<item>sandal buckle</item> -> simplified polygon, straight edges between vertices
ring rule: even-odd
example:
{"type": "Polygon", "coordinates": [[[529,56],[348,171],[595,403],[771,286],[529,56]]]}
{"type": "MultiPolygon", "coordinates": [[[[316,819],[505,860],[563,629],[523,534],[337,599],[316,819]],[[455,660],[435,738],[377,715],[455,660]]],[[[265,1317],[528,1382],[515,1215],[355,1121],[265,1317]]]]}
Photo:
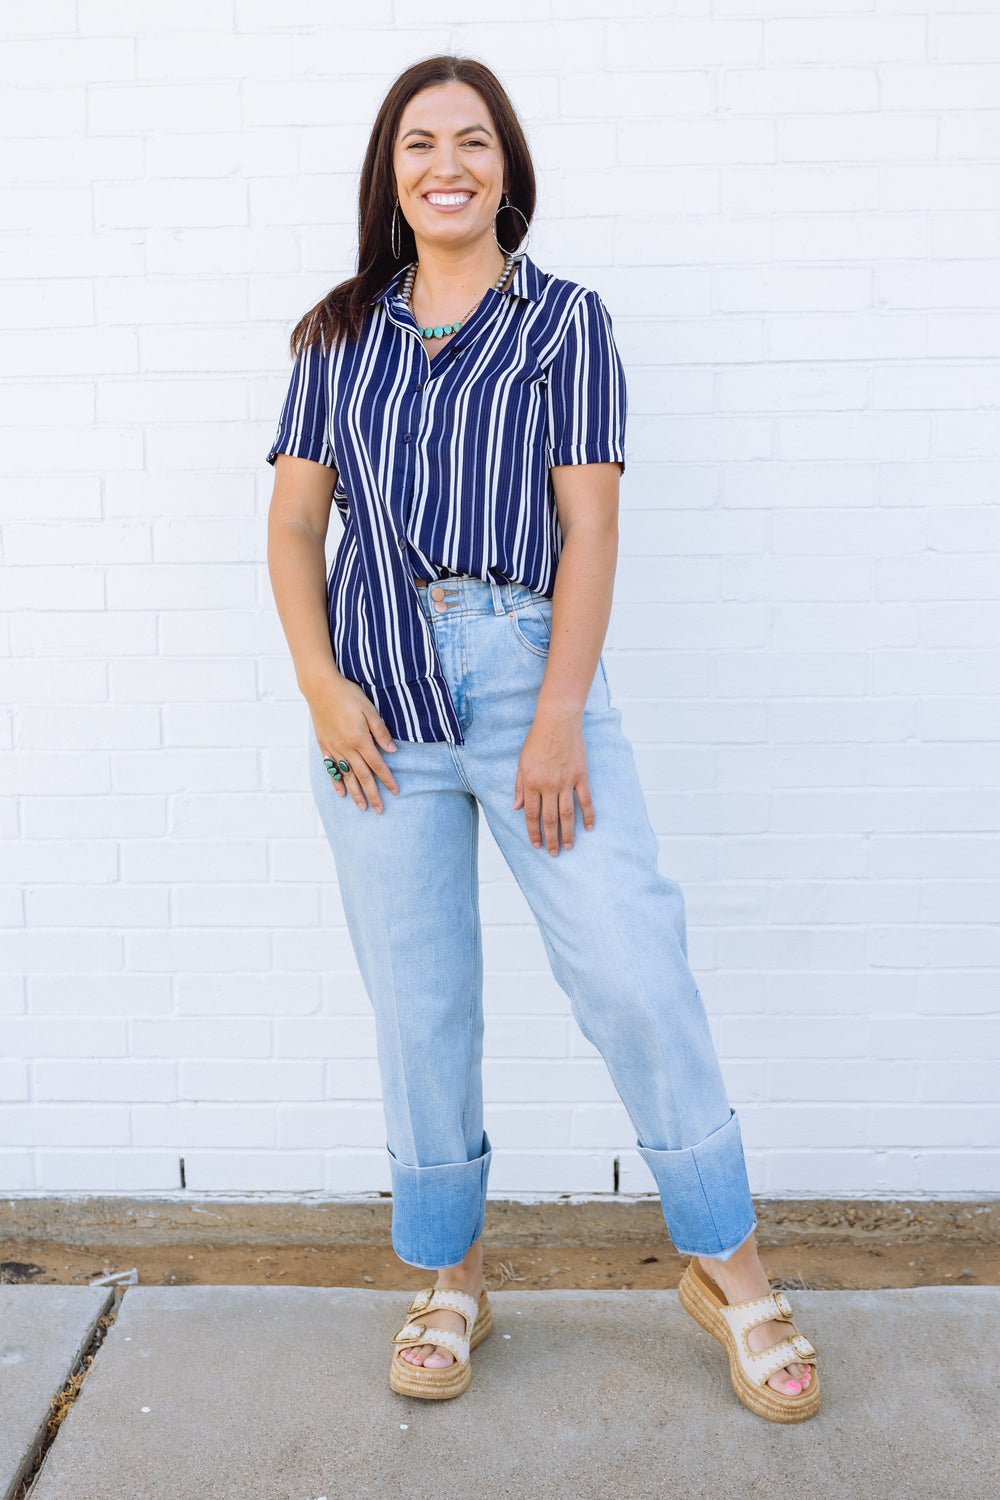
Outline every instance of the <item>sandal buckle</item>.
{"type": "Polygon", "coordinates": [[[426,1331],[426,1325],[410,1323],[404,1326],[390,1342],[394,1345],[410,1345],[420,1343],[426,1331]]]}
{"type": "Polygon", "coordinates": [[[789,1319],[792,1315],[792,1307],[787,1297],[784,1292],[779,1291],[774,1294],[774,1299],[783,1316],[789,1319]]]}
{"type": "Polygon", "coordinates": [[[806,1358],[814,1357],[817,1355],[817,1351],[809,1339],[800,1334],[796,1334],[789,1340],[796,1352],[806,1358]]]}

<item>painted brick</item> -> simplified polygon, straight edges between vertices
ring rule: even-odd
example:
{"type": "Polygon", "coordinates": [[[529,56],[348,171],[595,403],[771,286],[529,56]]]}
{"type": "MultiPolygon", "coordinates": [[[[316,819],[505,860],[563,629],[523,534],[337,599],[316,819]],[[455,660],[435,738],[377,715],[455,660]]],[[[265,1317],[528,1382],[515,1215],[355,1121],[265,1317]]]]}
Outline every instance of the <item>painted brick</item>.
{"type": "Polygon", "coordinates": [[[318,1011],[321,1001],[321,982],[319,976],[276,973],[259,973],[247,975],[228,975],[224,973],[199,974],[188,972],[177,975],[173,984],[176,1007],[178,1014],[307,1014],[318,1011]]]}
{"type": "Polygon", "coordinates": [[[879,109],[879,82],[875,69],[842,65],[804,68],[782,68],[772,67],[752,69],[727,68],[721,87],[723,109],[739,114],[805,114],[879,109]]]}
{"type": "Polygon", "coordinates": [[[181,1153],[197,1149],[241,1150],[274,1148],[276,1141],[274,1109],[228,1104],[222,1107],[201,1104],[155,1105],[135,1105],[130,1109],[131,1142],[132,1146],[152,1148],[169,1147],[181,1153]]]}
{"type": "Polygon", "coordinates": [[[663,114],[679,117],[705,115],[714,108],[714,93],[708,72],[686,71],[608,72],[589,73],[575,70],[561,76],[559,80],[560,114],[569,119],[581,117],[590,121],[597,116],[614,120],[638,116],[646,119],[663,114]]]}
{"type": "Polygon", "coordinates": [[[47,1194],[83,1192],[133,1193],[147,1186],[165,1190],[179,1188],[180,1184],[176,1158],[169,1154],[118,1150],[112,1151],[52,1151],[38,1150],[37,1155],[37,1188],[47,1194]]]}
{"type": "MultiPolygon", "coordinates": [[[[383,1112],[380,1104],[340,1104],[332,1103],[282,1107],[277,1111],[275,1144],[281,1149],[313,1148],[323,1150],[352,1148],[370,1151],[383,1146],[385,1134],[383,1112]]],[[[219,1144],[231,1144],[220,1140],[219,1144]]]]}
{"type": "Polygon", "coordinates": [[[920,15],[876,18],[867,15],[859,18],[833,17],[767,19],[765,27],[765,58],[770,63],[822,63],[832,56],[843,62],[894,61],[923,58],[926,48],[925,20],[920,15]]]}
{"type": "Polygon", "coordinates": [[[105,974],[95,978],[84,975],[40,975],[32,977],[29,983],[30,1006],[33,1014],[53,1016],[80,1013],[91,1015],[122,1015],[128,1017],[145,1014],[167,1012],[170,1008],[170,978],[166,975],[141,976],[119,973],[105,974]]]}
{"type": "Polygon", "coordinates": [[[328,1152],[324,1162],[324,1176],[323,1187],[326,1192],[348,1194],[376,1192],[387,1193],[391,1188],[390,1166],[387,1154],[384,1147],[378,1150],[365,1151],[357,1150],[328,1152]]]}

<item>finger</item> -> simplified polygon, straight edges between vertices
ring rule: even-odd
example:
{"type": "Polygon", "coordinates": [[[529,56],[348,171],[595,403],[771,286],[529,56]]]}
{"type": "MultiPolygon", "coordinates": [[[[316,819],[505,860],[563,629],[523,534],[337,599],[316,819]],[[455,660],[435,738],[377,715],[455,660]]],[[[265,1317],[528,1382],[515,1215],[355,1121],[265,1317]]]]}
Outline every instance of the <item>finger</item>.
{"type": "Polygon", "coordinates": [[[542,837],[540,824],[541,800],[539,793],[533,789],[527,788],[524,794],[524,804],[525,818],[529,839],[535,849],[540,848],[542,843],[542,837]]]}
{"type": "Polygon", "coordinates": [[[595,827],[595,816],[588,776],[584,773],[578,782],[576,789],[585,828],[589,831],[595,827]]]}
{"type": "Polygon", "coordinates": [[[398,794],[399,789],[394,777],[379,752],[376,744],[372,741],[369,745],[365,746],[362,753],[363,758],[386,787],[394,794],[398,794]]]}
{"type": "Polygon", "coordinates": [[[575,827],[575,806],[573,788],[562,789],[559,795],[558,802],[559,817],[562,833],[562,844],[564,849],[569,849],[573,846],[575,827]]]}
{"type": "Polygon", "coordinates": [[[360,811],[367,811],[368,803],[359,779],[354,770],[344,775],[344,786],[360,811]]]}
{"type": "Polygon", "coordinates": [[[342,753],[335,758],[339,767],[346,764],[349,770],[340,772],[340,779],[336,783],[338,793],[351,796],[360,810],[366,810],[368,806],[357,771],[363,762],[359,751],[355,750],[348,754],[342,753]]]}
{"type": "Polygon", "coordinates": [[[323,750],[324,764],[332,787],[338,797],[345,797],[347,793],[342,774],[338,774],[335,779],[334,773],[337,758],[332,752],[323,750]],[[333,762],[333,767],[327,764],[328,760],[333,762]]]}
{"type": "Polygon", "coordinates": [[[366,761],[355,751],[356,759],[352,761],[352,774],[367,799],[367,803],[378,813],[383,812],[383,806],[377,783],[373,774],[366,761]]]}
{"type": "Polygon", "coordinates": [[[397,747],[390,732],[382,719],[376,713],[366,714],[366,722],[374,740],[382,749],[391,752],[395,752],[397,747]]]}
{"type": "Polygon", "coordinates": [[[542,806],[542,824],[546,848],[551,855],[557,855],[559,851],[559,812],[557,795],[550,792],[544,796],[542,806]]]}
{"type": "Polygon", "coordinates": [[[524,805],[524,790],[519,770],[516,777],[514,800],[512,806],[515,811],[524,805]]]}

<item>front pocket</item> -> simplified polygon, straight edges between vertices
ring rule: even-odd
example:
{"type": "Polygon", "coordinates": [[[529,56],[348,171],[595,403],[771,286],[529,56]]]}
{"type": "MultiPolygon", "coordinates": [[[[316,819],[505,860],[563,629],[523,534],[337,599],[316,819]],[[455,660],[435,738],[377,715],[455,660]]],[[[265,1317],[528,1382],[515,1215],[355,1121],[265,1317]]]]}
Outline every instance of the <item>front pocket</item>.
{"type": "Polygon", "coordinates": [[[533,655],[544,659],[549,653],[551,629],[551,604],[548,600],[538,604],[533,603],[513,611],[511,622],[517,639],[533,655]]]}

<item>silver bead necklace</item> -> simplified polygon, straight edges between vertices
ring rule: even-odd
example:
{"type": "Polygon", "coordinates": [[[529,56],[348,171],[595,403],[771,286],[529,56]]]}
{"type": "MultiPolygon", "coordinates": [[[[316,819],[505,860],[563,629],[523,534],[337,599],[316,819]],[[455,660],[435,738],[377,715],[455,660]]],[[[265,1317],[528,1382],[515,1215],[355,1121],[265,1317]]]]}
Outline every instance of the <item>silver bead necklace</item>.
{"type": "MultiPolygon", "coordinates": [[[[418,329],[423,339],[440,338],[458,332],[480,305],[486,294],[485,291],[476,302],[462,318],[449,324],[422,327],[418,324],[418,329]]],[[[408,269],[401,290],[403,299],[412,314],[412,297],[418,262],[414,262],[408,269]]],[[[514,263],[516,251],[508,252],[502,273],[492,287],[488,289],[498,291],[507,279],[514,263]]]]}

